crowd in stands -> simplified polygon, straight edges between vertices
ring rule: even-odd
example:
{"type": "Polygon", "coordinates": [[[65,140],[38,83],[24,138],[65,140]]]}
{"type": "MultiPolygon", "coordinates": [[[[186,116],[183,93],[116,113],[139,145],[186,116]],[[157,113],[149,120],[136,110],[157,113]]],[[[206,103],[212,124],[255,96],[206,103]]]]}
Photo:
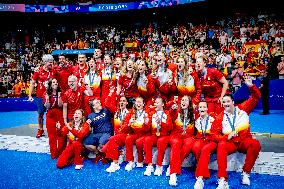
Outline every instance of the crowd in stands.
{"type": "MultiPolygon", "coordinates": [[[[95,48],[101,49],[104,54],[109,54],[113,56],[122,56],[125,58],[132,53],[136,60],[139,58],[145,59],[148,64],[155,52],[163,51],[166,55],[169,62],[175,63],[178,56],[186,56],[189,62],[193,62],[201,53],[205,55],[208,67],[215,67],[222,71],[235,90],[241,85],[243,75],[247,74],[257,78],[261,78],[271,65],[271,62],[275,56],[282,55],[283,51],[283,40],[284,34],[283,21],[267,15],[259,15],[256,17],[240,17],[232,19],[221,20],[214,24],[206,24],[172,25],[162,26],[162,24],[152,23],[144,27],[136,28],[130,30],[126,28],[117,28],[110,26],[99,26],[95,32],[86,32],[83,30],[74,31],[74,35],[66,40],[56,36],[51,40],[46,40],[44,32],[35,31],[34,33],[27,33],[24,39],[16,39],[12,32],[8,32],[4,33],[4,39],[1,43],[0,67],[1,71],[0,84],[0,96],[26,96],[31,74],[41,63],[41,56],[56,49],[67,50],[95,48]]],[[[75,65],[77,61],[70,57],[70,61],[75,65]]],[[[279,66],[279,72],[283,76],[283,68],[279,66]]]]}

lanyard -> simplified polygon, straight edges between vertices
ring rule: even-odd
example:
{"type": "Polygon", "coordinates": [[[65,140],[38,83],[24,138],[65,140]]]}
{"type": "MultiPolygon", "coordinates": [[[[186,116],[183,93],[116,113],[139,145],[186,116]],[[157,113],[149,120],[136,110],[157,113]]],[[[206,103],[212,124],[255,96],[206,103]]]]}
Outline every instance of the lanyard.
{"type": "Polygon", "coordinates": [[[183,134],[186,134],[186,126],[188,120],[186,115],[183,120],[183,134]]]}
{"type": "Polygon", "coordinates": [[[143,110],[139,113],[138,109],[136,113],[137,119],[142,115],[144,111],[143,110]]]}
{"type": "Polygon", "coordinates": [[[96,75],[94,74],[96,73],[89,73],[89,76],[90,86],[92,86],[96,75]]]}
{"type": "Polygon", "coordinates": [[[205,72],[204,70],[201,75],[200,81],[201,83],[202,79],[206,79],[204,78],[206,74],[207,76],[207,70],[205,68],[205,72]]]}
{"type": "MultiPolygon", "coordinates": [[[[159,123],[158,125],[157,123],[157,132],[159,132],[161,128],[159,123]]],[[[163,114],[164,116],[164,111],[163,111],[160,118],[160,124],[162,122],[163,114]]],[[[157,116],[158,116],[158,115],[157,114],[157,116]]]]}
{"type": "Polygon", "coordinates": [[[205,126],[203,131],[203,125],[201,120],[200,122],[202,133],[205,139],[207,127],[209,122],[209,116],[207,116],[205,126]]]}
{"type": "Polygon", "coordinates": [[[231,122],[231,121],[228,114],[226,113],[227,118],[232,129],[232,131],[235,131],[235,125],[234,127],[236,119],[236,115],[237,109],[235,108],[233,120],[233,122],[231,122]]]}
{"type": "MultiPolygon", "coordinates": [[[[206,78],[204,78],[205,76],[206,74],[207,76],[207,70],[206,68],[204,72],[203,70],[201,77],[200,78],[200,85],[202,81],[202,80],[206,78]]],[[[205,99],[205,96],[203,92],[200,97],[200,99],[201,101],[205,99]]]]}
{"type": "Polygon", "coordinates": [[[121,113],[119,117],[121,122],[123,122],[123,121],[125,117],[126,111],[123,111],[123,113],[121,113]]]}

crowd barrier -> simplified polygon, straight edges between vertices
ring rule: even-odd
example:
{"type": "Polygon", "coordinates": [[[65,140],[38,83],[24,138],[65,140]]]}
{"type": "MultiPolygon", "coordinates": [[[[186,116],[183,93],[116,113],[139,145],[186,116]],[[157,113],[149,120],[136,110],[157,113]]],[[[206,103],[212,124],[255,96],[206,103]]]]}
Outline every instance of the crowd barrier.
{"type": "MultiPolygon", "coordinates": [[[[27,101],[27,97],[23,98],[0,98],[0,112],[17,111],[36,111],[37,109],[35,102],[29,102],[27,101]]],[[[270,109],[275,110],[284,110],[284,86],[284,80],[271,80],[270,82],[269,95],[269,99],[270,109]]],[[[249,98],[250,93],[246,85],[244,85],[234,94],[235,102],[241,102],[249,98]]],[[[262,104],[260,99],[255,109],[262,109],[262,104]]],[[[260,86],[260,82],[261,81],[257,80],[253,82],[259,87],[260,86]]]]}
{"type": "MultiPolygon", "coordinates": [[[[269,105],[271,110],[284,110],[284,88],[281,86],[284,86],[284,80],[270,80],[269,89],[269,105]]],[[[241,102],[249,98],[250,93],[249,92],[248,88],[244,83],[242,86],[234,95],[235,102],[241,102]]],[[[262,103],[260,99],[256,107],[254,108],[258,109],[262,109],[262,103]]],[[[260,87],[261,83],[261,81],[260,80],[256,80],[253,82],[257,85],[256,86],[260,87]]]]}
{"type": "Polygon", "coordinates": [[[35,102],[29,102],[27,97],[23,98],[0,98],[0,112],[18,111],[35,111],[37,110],[37,106],[36,106],[35,102]]]}

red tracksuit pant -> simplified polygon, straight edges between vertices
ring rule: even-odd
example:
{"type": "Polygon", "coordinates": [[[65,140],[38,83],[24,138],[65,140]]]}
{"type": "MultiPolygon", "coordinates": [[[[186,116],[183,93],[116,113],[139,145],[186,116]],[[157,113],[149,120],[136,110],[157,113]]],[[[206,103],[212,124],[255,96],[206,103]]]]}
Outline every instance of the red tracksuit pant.
{"type": "Polygon", "coordinates": [[[197,140],[194,145],[193,148],[193,153],[194,153],[197,160],[197,163],[195,175],[197,177],[202,176],[205,178],[209,178],[210,176],[209,165],[210,161],[210,157],[212,153],[216,151],[217,147],[217,143],[210,141],[197,140]]]}
{"type": "Polygon", "coordinates": [[[158,155],[157,158],[157,164],[158,166],[162,166],[162,161],[163,163],[165,149],[166,149],[169,142],[169,140],[170,136],[162,136],[158,137],[154,135],[150,135],[152,136],[146,136],[145,138],[144,145],[145,159],[145,163],[149,164],[152,163],[152,148],[153,146],[157,146],[158,155]]]}
{"type": "Polygon", "coordinates": [[[57,166],[58,168],[62,168],[69,165],[69,164],[73,163],[76,165],[83,165],[83,158],[81,155],[84,149],[84,147],[82,143],[77,141],[73,141],[73,142],[69,144],[59,157],[57,162],[57,166]]]}
{"type": "Polygon", "coordinates": [[[218,143],[217,154],[218,171],[217,174],[219,178],[222,177],[228,178],[227,171],[227,156],[237,151],[244,153],[246,153],[246,156],[245,163],[243,167],[243,171],[247,173],[250,173],[252,169],[260,151],[261,147],[259,141],[255,139],[251,138],[247,138],[238,143],[231,142],[225,141],[218,143]]]}
{"type": "Polygon", "coordinates": [[[46,116],[46,126],[48,134],[50,148],[51,158],[54,159],[60,156],[63,151],[66,147],[67,141],[66,136],[60,136],[56,128],[56,123],[58,122],[62,125],[64,125],[63,116],[62,110],[56,109],[49,109],[46,116]]]}
{"type": "Polygon", "coordinates": [[[137,153],[138,157],[138,162],[141,163],[142,163],[144,158],[143,157],[143,147],[144,141],[146,136],[142,136],[142,137],[136,134],[132,134],[127,136],[125,141],[126,153],[126,161],[134,161],[133,149],[133,145],[136,144],[137,153]]]}
{"type": "Polygon", "coordinates": [[[174,136],[174,135],[170,137],[170,141],[169,142],[171,147],[170,154],[170,173],[172,174],[174,173],[181,174],[181,166],[183,161],[185,157],[187,157],[191,150],[193,145],[194,141],[193,137],[185,138],[183,138],[179,136],[174,136]]]}
{"type": "Polygon", "coordinates": [[[119,147],[123,147],[125,144],[125,140],[127,136],[127,134],[118,134],[116,135],[111,137],[105,146],[103,150],[103,151],[106,155],[106,159],[107,158],[114,160],[118,160],[119,158],[120,153],[119,151],[119,147]]]}

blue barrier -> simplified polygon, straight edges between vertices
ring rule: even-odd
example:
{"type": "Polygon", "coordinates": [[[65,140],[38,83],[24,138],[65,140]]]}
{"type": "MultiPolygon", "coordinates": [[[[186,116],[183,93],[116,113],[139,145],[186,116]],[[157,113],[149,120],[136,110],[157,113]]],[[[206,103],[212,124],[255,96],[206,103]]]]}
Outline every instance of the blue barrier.
{"type": "MultiPolygon", "coordinates": [[[[269,103],[270,109],[277,110],[284,110],[284,88],[281,86],[284,86],[284,80],[270,80],[269,93],[269,103]]],[[[244,85],[234,94],[234,98],[236,102],[240,102],[245,100],[250,97],[249,96],[250,94],[247,86],[245,85],[244,85]]],[[[262,109],[262,104],[260,99],[256,107],[256,109],[262,109]]],[[[261,82],[258,80],[254,81],[254,83],[259,87],[261,82]]]]}
{"type": "Polygon", "coordinates": [[[35,102],[29,102],[27,97],[25,98],[0,98],[0,112],[18,111],[35,111],[37,110],[37,106],[36,106],[35,102]]]}

